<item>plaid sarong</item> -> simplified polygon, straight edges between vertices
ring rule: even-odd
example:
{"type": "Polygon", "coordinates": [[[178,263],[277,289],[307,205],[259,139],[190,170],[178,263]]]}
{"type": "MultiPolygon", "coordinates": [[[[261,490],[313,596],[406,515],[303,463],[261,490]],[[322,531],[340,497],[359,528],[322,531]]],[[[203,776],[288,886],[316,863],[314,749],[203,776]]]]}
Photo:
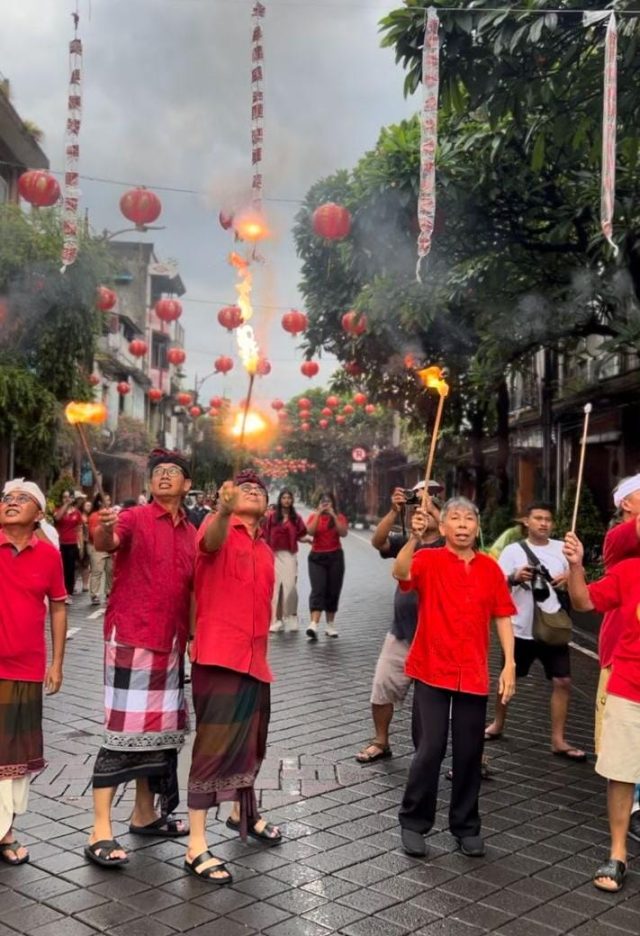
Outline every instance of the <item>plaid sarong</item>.
{"type": "Polygon", "coordinates": [[[42,724],[42,683],[13,680],[0,679],[0,780],[19,779],[40,771],[44,768],[42,724]]]}
{"type": "Polygon", "coordinates": [[[105,643],[105,729],[104,748],[119,751],[153,751],[182,747],[188,727],[187,711],[184,692],[184,665],[182,656],[175,647],[168,653],[141,648],[119,645],[112,641],[105,643]]]}

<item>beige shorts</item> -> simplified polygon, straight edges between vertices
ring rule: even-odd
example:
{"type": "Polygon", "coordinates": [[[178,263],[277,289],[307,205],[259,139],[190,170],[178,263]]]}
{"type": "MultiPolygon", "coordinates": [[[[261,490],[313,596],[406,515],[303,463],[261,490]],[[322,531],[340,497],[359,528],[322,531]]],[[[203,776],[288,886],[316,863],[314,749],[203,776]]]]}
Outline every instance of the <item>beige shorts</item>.
{"type": "Polygon", "coordinates": [[[607,702],[607,686],[611,673],[611,667],[601,668],[595,701],[594,747],[596,755],[600,752],[600,747],[602,731],[602,726],[606,702],[607,702]]]}
{"type": "Polygon", "coordinates": [[[610,780],[635,784],[640,781],[640,704],[609,693],[607,696],[602,725],[602,734],[600,740],[600,748],[595,768],[596,772],[610,780]]]}
{"type": "Polygon", "coordinates": [[[409,645],[404,641],[397,638],[389,632],[385,638],[377,663],[373,681],[371,703],[377,705],[391,704],[398,705],[404,701],[412,681],[405,673],[405,663],[409,650],[409,645]]]}

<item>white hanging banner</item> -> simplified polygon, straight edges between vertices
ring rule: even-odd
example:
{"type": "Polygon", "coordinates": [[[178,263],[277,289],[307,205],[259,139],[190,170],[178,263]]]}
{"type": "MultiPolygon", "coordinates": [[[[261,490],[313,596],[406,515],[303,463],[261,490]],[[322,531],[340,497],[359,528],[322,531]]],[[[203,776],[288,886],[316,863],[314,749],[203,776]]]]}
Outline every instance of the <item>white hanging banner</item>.
{"type": "Polygon", "coordinates": [[[262,206],[263,188],[262,157],[263,153],[264,133],[263,119],[264,115],[264,92],[263,88],[264,68],[264,58],[262,21],[266,12],[265,6],[261,2],[256,2],[252,10],[252,46],[251,79],[252,93],[251,124],[252,164],[253,171],[252,182],[252,203],[254,208],[261,212],[262,206]]]}
{"type": "Polygon", "coordinates": [[[601,228],[605,238],[612,247],[616,257],[619,251],[612,238],[615,194],[616,159],[617,113],[617,27],[614,13],[609,18],[605,41],[604,87],[602,140],[601,219],[601,228]]]}
{"type": "Polygon", "coordinates": [[[417,243],[418,257],[416,268],[416,279],[421,282],[420,269],[421,261],[430,252],[434,227],[436,202],[435,183],[435,161],[437,145],[439,81],[439,17],[433,8],[428,9],[426,19],[422,69],[423,83],[423,100],[421,116],[420,177],[418,205],[419,234],[417,243]]]}
{"type": "Polygon", "coordinates": [[[70,74],[67,107],[67,116],[65,132],[65,167],[62,224],[63,228],[62,273],[75,262],[78,252],[78,214],[80,193],[79,184],[79,138],[82,116],[81,82],[82,54],[82,44],[77,35],[79,17],[77,13],[72,14],[74,22],[74,37],[69,47],[70,74]]]}

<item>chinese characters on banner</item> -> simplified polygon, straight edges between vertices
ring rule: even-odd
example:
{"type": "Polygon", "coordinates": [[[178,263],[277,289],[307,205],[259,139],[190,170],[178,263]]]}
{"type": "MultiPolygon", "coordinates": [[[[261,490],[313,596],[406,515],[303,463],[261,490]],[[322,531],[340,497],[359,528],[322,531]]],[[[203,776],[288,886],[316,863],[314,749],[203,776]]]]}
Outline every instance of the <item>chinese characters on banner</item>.
{"type": "Polygon", "coordinates": [[[618,249],[612,238],[612,226],[614,210],[615,188],[616,160],[617,89],[617,26],[613,12],[610,17],[606,33],[605,46],[604,85],[602,151],[601,210],[601,228],[604,236],[614,250],[614,254],[618,255],[618,249]]]}
{"type": "Polygon", "coordinates": [[[252,95],[251,120],[252,167],[253,171],[252,182],[252,203],[255,210],[262,211],[263,186],[262,161],[264,134],[263,122],[264,108],[263,74],[264,60],[262,22],[266,12],[265,6],[261,2],[256,2],[252,10],[252,42],[251,83],[252,95]]]}
{"type": "Polygon", "coordinates": [[[80,191],[78,166],[79,162],[79,137],[82,115],[81,82],[82,54],[82,44],[77,35],[79,18],[77,13],[73,14],[75,35],[69,46],[70,72],[67,119],[65,133],[65,167],[62,224],[63,228],[62,272],[76,261],[78,251],[78,212],[80,191]]]}
{"type": "Polygon", "coordinates": [[[419,224],[418,247],[418,259],[416,267],[416,277],[421,283],[420,270],[421,261],[430,251],[434,226],[436,202],[435,185],[435,161],[437,144],[439,75],[439,19],[437,13],[431,8],[427,11],[423,56],[423,100],[421,116],[420,181],[418,203],[418,220],[419,224]]]}

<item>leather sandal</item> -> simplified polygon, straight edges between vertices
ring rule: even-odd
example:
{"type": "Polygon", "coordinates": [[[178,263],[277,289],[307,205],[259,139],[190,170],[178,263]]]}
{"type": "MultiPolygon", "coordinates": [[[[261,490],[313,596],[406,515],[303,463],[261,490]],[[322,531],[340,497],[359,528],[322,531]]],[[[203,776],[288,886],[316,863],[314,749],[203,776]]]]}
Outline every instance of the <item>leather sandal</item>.
{"type": "Polygon", "coordinates": [[[223,886],[231,884],[233,880],[231,873],[226,868],[226,864],[215,857],[210,850],[206,850],[190,862],[185,857],[184,864],[184,868],[191,874],[200,879],[217,886],[223,886]],[[201,866],[214,859],[218,863],[205,868],[201,871],[196,870],[201,866]],[[224,877],[214,877],[213,875],[220,872],[224,873],[224,877]]]}

